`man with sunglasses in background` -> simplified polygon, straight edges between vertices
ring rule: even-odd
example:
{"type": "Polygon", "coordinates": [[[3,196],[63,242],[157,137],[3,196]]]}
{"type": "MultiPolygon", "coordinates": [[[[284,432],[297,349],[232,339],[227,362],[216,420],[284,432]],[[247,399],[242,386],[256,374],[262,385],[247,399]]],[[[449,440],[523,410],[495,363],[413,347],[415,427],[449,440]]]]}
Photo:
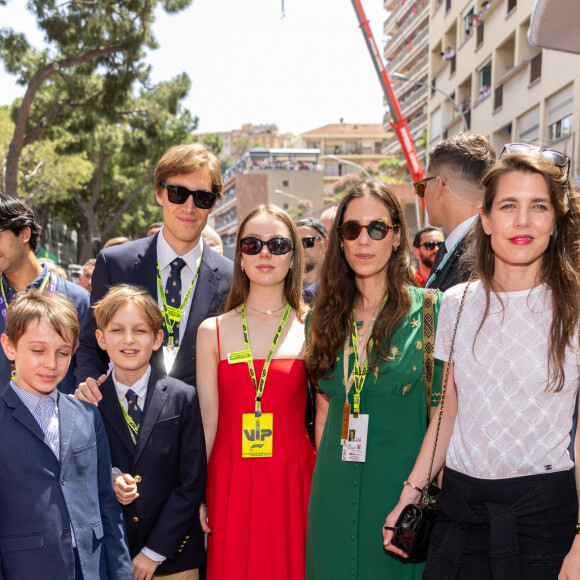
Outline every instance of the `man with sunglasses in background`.
{"type": "Polygon", "coordinates": [[[418,266],[415,275],[417,282],[421,287],[424,287],[430,274],[430,271],[440,246],[444,244],[444,236],[440,230],[432,226],[427,226],[416,233],[413,243],[414,249],[414,255],[418,262],[418,266]]]}
{"type": "MultiPolygon", "coordinates": [[[[217,200],[222,197],[223,185],[219,160],[201,143],[173,147],[165,153],[156,168],[154,177],[156,200],[163,209],[163,227],[155,235],[101,251],[97,259],[92,279],[91,305],[101,299],[111,286],[123,283],[144,287],[156,299],[163,314],[164,339],[162,348],[152,353],[151,366],[158,371],[196,386],[196,339],[198,327],[203,320],[217,314],[229,290],[232,277],[232,262],[205,245],[200,237],[217,200]]],[[[78,353],[77,378],[81,395],[92,403],[100,400],[99,386],[104,380],[109,364],[107,353],[99,348],[95,336],[96,324],[92,310],[81,338],[78,353]]]]}
{"type": "Polygon", "coordinates": [[[443,228],[447,236],[445,243],[440,246],[434,261],[425,287],[438,289],[444,291],[457,284],[467,281],[470,275],[470,271],[463,257],[466,250],[468,234],[478,216],[483,197],[482,178],[486,171],[495,163],[496,155],[494,148],[486,137],[472,132],[466,132],[441,141],[429,153],[429,163],[425,178],[414,183],[416,195],[424,199],[430,225],[443,228]]]}
{"type": "Polygon", "coordinates": [[[304,287],[307,288],[317,282],[320,277],[320,270],[326,250],[328,238],[328,233],[326,228],[320,220],[310,217],[296,219],[295,223],[301,236],[304,255],[304,287]]]}

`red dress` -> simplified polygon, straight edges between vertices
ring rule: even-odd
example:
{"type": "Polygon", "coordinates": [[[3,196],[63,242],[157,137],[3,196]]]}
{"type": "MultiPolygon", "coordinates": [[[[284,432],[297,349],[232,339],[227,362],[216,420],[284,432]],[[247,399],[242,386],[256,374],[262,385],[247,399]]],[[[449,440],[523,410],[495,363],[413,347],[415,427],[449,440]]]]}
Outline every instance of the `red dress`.
{"type": "MultiPolygon", "coordinates": [[[[305,546],[308,503],[315,456],[305,425],[307,383],[304,361],[295,359],[272,359],[262,398],[262,413],[273,413],[273,447],[272,458],[242,458],[242,414],[254,412],[256,390],[250,377],[247,363],[230,364],[224,358],[218,365],[219,410],[217,432],[208,465],[207,502],[208,518],[212,533],[208,540],[207,580],[270,580],[303,580],[305,573],[305,546]]],[[[260,378],[264,363],[263,359],[254,361],[256,374],[260,378]]]]}

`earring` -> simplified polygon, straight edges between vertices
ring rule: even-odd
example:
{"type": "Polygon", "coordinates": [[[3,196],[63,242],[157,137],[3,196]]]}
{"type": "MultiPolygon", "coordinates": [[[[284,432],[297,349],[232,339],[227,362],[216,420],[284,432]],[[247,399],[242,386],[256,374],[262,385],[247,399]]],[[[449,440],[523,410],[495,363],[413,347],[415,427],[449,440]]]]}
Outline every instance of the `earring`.
{"type": "Polygon", "coordinates": [[[340,244],[341,251],[345,252],[344,251],[344,245],[342,241],[340,244]]]}
{"type": "Polygon", "coordinates": [[[393,246],[393,250],[392,251],[393,253],[397,253],[398,250],[398,246],[393,246]]]}
{"type": "Polygon", "coordinates": [[[241,266],[241,271],[244,272],[245,272],[245,268],[244,268],[243,264],[239,265],[241,266]]]}

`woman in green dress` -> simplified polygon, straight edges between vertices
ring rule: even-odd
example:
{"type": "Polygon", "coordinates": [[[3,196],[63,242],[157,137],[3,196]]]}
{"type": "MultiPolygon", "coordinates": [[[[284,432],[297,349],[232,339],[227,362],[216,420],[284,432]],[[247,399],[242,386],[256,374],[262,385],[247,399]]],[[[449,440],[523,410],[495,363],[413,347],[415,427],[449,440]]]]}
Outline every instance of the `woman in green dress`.
{"type": "Polygon", "coordinates": [[[428,409],[437,405],[441,381],[441,368],[437,362],[432,373],[434,333],[441,295],[416,288],[411,263],[412,254],[401,206],[392,191],[382,182],[370,180],[355,183],[341,200],[330,236],[314,308],[308,320],[308,343],[307,366],[317,390],[316,443],[318,451],[310,498],[307,533],[306,578],[316,580],[391,578],[395,580],[418,579],[422,576],[423,563],[404,560],[384,550],[380,533],[385,516],[396,504],[404,481],[420,448],[428,421],[428,409]]]}

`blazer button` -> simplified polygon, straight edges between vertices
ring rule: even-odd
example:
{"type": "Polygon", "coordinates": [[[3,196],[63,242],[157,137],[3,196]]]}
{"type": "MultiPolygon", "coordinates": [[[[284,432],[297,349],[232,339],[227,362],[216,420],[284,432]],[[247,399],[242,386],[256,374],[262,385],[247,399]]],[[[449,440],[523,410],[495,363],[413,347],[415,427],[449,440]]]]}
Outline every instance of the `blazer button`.
{"type": "Polygon", "coordinates": [[[189,534],[188,536],[187,534],[185,537],[186,540],[190,538],[189,534]]]}
{"type": "Polygon", "coordinates": [[[133,518],[132,516],[132,521],[134,522],[138,522],[139,520],[140,519],[136,516],[134,516],[133,518]]]}
{"type": "Polygon", "coordinates": [[[181,553],[182,551],[181,547],[179,550],[178,548],[178,553],[181,553]]]}
{"type": "Polygon", "coordinates": [[[66,528],[62,530],[64,531],[62,532],[64,536],[68,536],[70,533],[69,529],[66,528]]]}
{"type": "Polygon", "coordinates": [[[140,475],[136,475],[135,474],[134,479],[136,483],[139,483],[143,480],[142,479],[140,475]]]}
{"type": "Polygon", "coordinates": [[[62,484],[60,485],[65,485],[65,478],[61,478],[60,483],[62,484]]]}

